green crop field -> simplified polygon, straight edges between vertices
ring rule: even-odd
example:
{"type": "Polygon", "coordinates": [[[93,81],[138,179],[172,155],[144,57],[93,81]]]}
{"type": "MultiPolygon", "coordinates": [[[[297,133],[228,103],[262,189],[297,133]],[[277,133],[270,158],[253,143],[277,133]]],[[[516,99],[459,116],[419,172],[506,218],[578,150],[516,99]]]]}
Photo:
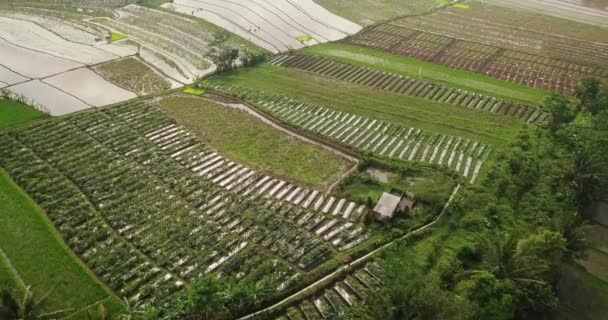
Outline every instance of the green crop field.
{"type": "Polygon", "coordinates": [[[227,74],[223,74],[213,78],[227,83],[262,90],[266,92],[284,95],[309,103],[316,103],[334,109],[410,127],[416,128],[468,138],[498,146],[507,144],[516,136],[522,126],[521,121],[508,117],[434,102],[420,98],[388,93],[357,85],[317,76],[313,74],[299,70],[276,67],[269,65],[262,65],[251,69],[227,74]]]}
{"type": "Polygon", "coordinates": [[[10,100],[0,98],[0,129],[2,129],[21,124],[26,123],[26,122],[44,117],[44,113],[41,112],[29,106],[10,100]]]}
{"type": "Polygon", "coordinates": [[[388,53],[363,47],[339,43],[332,43],[308,48],[302,51],[303,53],[322,56],[357,65],[374,68],[399,74],[445,84],[453,87],[460,88],[493,96],[541,104],[550,93],[546,91],[532,88],[465,71],[455,69],[432,63],[422,61],[412,58],[388,53]]]}
{"type": "MultiPolygon", "coordinates": [[[[117,301],[107,288],[97,280],[95,276],[72,254],[40,208],[13,182],[4,170],[0,169],[0,230],[0,246],[25,283],[32,286],[36,297],[40,297],[52,290],[43,307],[49,311],[61,309],[69,309],[76,312],[99,301],[112,297],[107,303],[116,306],[117,301]]],[[[0,279],[7,279],[5,271],[6,261],[0,266],[0,279]]]]}
{"type": "Polygon", "coordinates": [[[336,180],[353,164],[341,157],[318,146],[302,141],[272,127],[245,111],[219,105],[205,100],[193,98],[166,98],[160,102],[161,108],[165,113],[174,118],[180,123],[197,134],[203,141],[234,160],[251,166],[264,172],[306,185],[318,187],[324,187],[336,180]]]}

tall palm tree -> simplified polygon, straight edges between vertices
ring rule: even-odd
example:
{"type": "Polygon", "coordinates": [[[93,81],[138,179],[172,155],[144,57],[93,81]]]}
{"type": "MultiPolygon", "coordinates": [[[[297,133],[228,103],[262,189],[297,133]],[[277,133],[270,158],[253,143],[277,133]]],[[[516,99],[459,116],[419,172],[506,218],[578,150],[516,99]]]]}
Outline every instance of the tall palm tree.
{"type": "Polygon", "coordinates": [[[7,320],[26,320],[53,319],[63,316],[69,312],[69,309],[60,310],[51,312],[44,312],[41,307],[42,303],[46,300],[53,290],[51,290],[39,300],[35,299],[31,290],[31,286],[27,286],[24,291],[22,298],[20,299],[11,291],[7,289],[0,290],[0,319],[7,320]]]}
{"type": "Polygon", "coordinates": [[[547,270],[548,266],[543,262],[533,257],[517,251],[517,245],[518,241],[512,235],[508,234],[500,234],[493,237],[479,237],[478,241],[480,248],[484,253],[483,267],[498,278],[505,279],[509,279],[517,283],[528,283],[537,282],[536,277],[540,274],[547,270]]]}

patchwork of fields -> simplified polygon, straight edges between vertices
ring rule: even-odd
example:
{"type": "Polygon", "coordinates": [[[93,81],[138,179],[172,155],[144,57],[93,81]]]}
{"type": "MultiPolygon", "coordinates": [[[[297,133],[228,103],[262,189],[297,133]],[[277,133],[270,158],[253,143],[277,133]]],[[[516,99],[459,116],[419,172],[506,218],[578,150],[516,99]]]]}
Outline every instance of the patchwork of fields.
{"type": "Polygon", "coordinates": [[[468,71],[479,73],[503,80],[569,95],[573,94],[574,87],[581,79],[591,76],[607,79],[608,44],[605,30],[582,25],[580,30],[588,30],[590,35],[582,37],[575,37],[576,29],[565,28],[559,19],[535,21],[535,15],[510,15],[501,7],[479,5],[474,1],[469,9],[463,9],[454,7],[431,14],[418,17],[408,17],[377,26],[354,37],[348,38],[345,42],[381,50],[468,71]]]}
{"type": "Polygon", "coordinates": [[[268,299],[305,281],[306,272],[331,259],[339,252],[355,248],[369,237],[365,227],[357,222],[366,209],[361,205],[287,183],[227,160],[194,138],[191,134],[154,108],[140,105],[127,105],[63,119],[46,121],[31,127],[12,131],[2,136],[1,153],[2,165],[47,213],[74,252],[110,287],[119,295],[155,304],[165,304],[180,295],[185,285],[200,275],[212,272],[235,281],[262,281],[274,287],[268,299]],[[268,274],[266,267],[254,261],[275,261],[273,271],[268,274]]]}
{"type": "Polygon", "coordinates": [[[0,209],[10,212],[0,219],[0,285],[20,293],[26,284],[33,284],[36,298],[57,289],[43,306],[44,311],[70,308],[69,319],[85,319],[87,311],[101,303],[120,314],[120,298],[144,308],[191,315],[192,291],[204,279],[218,280],[221,303],[218,319],[253,319],[260,314],[280,320],[325,320],[352,314],[387,288],[386,247],[408,248],[399,266],[426,271],[419,274],[442,285],[424,294],[462,290],[455,275],[481,265],[486,248],[465,247],[476,230],[504,229],[515,208],[503,198],[484,212],[451,217],[451,207],[472,208],[456,195],[487,192],[483,188],[518,194],[509,202],[529,202],[527,189],[521,194],[499,176],[504,170],[542,172],[529,154],[552,119],[553,107],[541,105],[550,94],[560,94],[573,110],[579,83],[590,76],[608,82],[608,4],[575,0],[477,0],[347,1],[325,0],[93,0],[9,1],[0,4],[0,201],[0,209]],[[392,193],[395,204],[389,220],[375,208],[385,193],[392,193]],[[523,157],[497,168],[517,142],[523,157]],[[447,272],[434,274],[439,263],[447,272]],[[445,245],[451,237],[463,243],[445,245]]]}

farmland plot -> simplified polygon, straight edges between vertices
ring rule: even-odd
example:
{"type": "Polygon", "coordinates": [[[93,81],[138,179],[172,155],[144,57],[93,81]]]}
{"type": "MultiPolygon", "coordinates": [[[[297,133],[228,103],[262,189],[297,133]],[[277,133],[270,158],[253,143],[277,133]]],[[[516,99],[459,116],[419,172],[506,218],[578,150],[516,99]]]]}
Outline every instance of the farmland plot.
{"type": "MultiPolygon", "coordinates": [[[[149,31],[144,27],[140,27],[123,22],[120,20],[115,20],[104,18],[97,18],[90,21],[120,33],[128,35],[130,39],[140,44],[147,50],[153,53],[141,57],[145,59],[150,55],[155,56],[161,55],[166,60],[171,61],[171,64],[166,64],[161,70],[168,68],[173,69],[177,68],[176,72],[167,72],[164,74],[173,74],[175,80],[184,83],[192,83],[199,77],[214,71],[214,67],[204,56],[204,54],[193,50],[181,44],[178,37],[171,36],[169,37],[149,31]]],[[[126,47],[134,47],[129,44],[125,44],[126,47]]]]}
{"type": "Polygon", "coordinates": [[[384,283],[384,272],[380,266],[375,262],[369,262],[347,275],[341,280],[335,282],[318,291],[314,296],[287,308],[283,314],[279,316],[276,320],[306,320],[304,319],[316,320],[327,319],[333,316],[345,313],[356,304],[361,304],[368,298],[380,291],[384,283]]]}
{"type": "Polygon", "coordinates": [[[71,61],[89,65],[107,61],[121,57],[120,55],[103,49],[103,45],[97,46],[83,44],[69,41],[50,31],[32,22],[4,17],[0,17],[0,38],[7,42],[24,48],[31,49],[71,61]]]}
{"type": "Polygon", "coordinates": [[[46,212],[73,251],[118,295],[161,307],[184,293],[185,286],[204,274],[212,273],[222,278],[224,283],[264,284],[270,293],[260,298],[265,302],[284,291],[300,285],[308,271],[336,256],[338,252],[355,248],[367,239],[367,231],[358,221],[363,212],[360,206],[283,182],[226,160],[154,107],[138,104],[105,109],[58,120],[50,120],[0,135],[0,163],[46,212]]]}
{"type": "Polygon", "coordinates": [[[70,71],[45,79],[44,82],[62,91],[77,97],[89,105],[98,107],[131,99],[136,97],[135,94],[107,81],[88,68],[80,68],[75,70],[70,71]]]}
{"type": "Polygon", "coordinates": [[[532,123],[536,122],[541,123],[547,120],[548,114],[535,107],[504,100],[432,83],[374,69],[361,67],[336,61],[322,57],[302,55],[291,55],[287,56],[278,56],[269,62],[273,65],[296,68],[347,81],[394,93],[410,95],[448,104],[517,117],[524,121],[532,123]]]}
{"type": "Polygon", "coordinates": [[[61,28],[61,24],[57,19],[46,23],[37,16],[32,16],[31,21],[24,19],[27,15],[7,12],[4,16],[0,16],[0,54],[2,58],[0,70],[0,86],[7,90],[11,95],[25,98],[31,104],[52,115],[61,115],[85,109],[94,106],[101,106],[134,98],[135,94],[110,83],[93,72],[87,66],[117,59],[136,54],[133,50],[106,44],[90,43],[91,32],[74,27],[66,23],[64,27],[75,41],[80,38],[81,42],[70,41],[56,33],[61,28]]]}
{"type": "MultiPolygon", "coordinates": [[[[509,21],[507,17],[501,15],[504,8],[496,7],[479,9],[473,5],[470,10],[453,8],[425,16],[404,18],[377,27],[347,40],[351,43],[440,64],[459,69],[475,72],[516,83],[569,95],[573,94],[574,87],[584,77],[593,76],[608,79],[608,44],[605,40],[601,41],[574,40],[572,30],[559,25],[560,21],[544,20],[545,24],[535,25],[533,17],[530,23],[517,20],[509,21]]],[[[596,28],[596,32],[605,34],[607,31],[596,28]]]]}
{"type": "Polygon", "coordinates": [[[236,2],[224,0],[177,0],[165,5],[165,7],[182,13],[199,17],[230,31],[248,40],[265,49],[275,53],[295,49],[314,44],[337,40],[356,33],[361,29],[361,27],[328,11],[311,0],[279,1],[257,0],[248,0],[236,2]]]}
{"type": "Polygon", "coordinates": [[[293,126],[334,141],[353,149],[373,153],[379,156],[408,161],[416,161],[446,167],[458,173],[471,183],[476,182],[484,163],[491,152],[491,146],[467,139],[441,134],[435,134],[414,128],[409,128],[395,125],[389,122],[368,118],[345,112],[336,111],[322,106],[305,103],[280,95],[270,94],[260,90],[241,87],[217,80],[212,80],[208,84],[211,89],[227,94],[240,97],[253,103],[264,111],[280,120],[293,126]]]}
{"type": "Polygon", "coordinates": [[[573,21],[586,23],[604,27],[608,27],[608,4],[604,1],[564,0],[481,0],[484,2],[506,7],[527,10],[566,19],[573,21]]]}

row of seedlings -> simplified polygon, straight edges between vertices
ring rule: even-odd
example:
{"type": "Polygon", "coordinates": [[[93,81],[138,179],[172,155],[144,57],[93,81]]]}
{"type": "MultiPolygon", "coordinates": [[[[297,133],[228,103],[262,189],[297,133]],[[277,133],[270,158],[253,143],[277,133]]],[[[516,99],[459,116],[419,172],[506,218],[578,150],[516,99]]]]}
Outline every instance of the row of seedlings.
{"type": "Polygon", "coordinates": [[[274,65],[300,69],[354,83],[395,93],[409,95],[427,99],[438,102],[505,115],[516,117],[529,123],[542,122],[546,121],[548,114],[537,107],[512,102],[445,86],[388,72],[353,65],[322,57],[305,55],[286,55],[273,58],[270,63],[274,65]]]}
{"type": "Polygon", "coordinates": [[[430,134],[419,129],[397,126],[389,123],[334,110],[316,105],[303,103],[280,95],[268,94],[258,90],[234,86],[224,83],[213,81],[208,84],[212,89],[245,98],[275,117],[298,128],[320,135],[344,145],[358,150],[370,152],[386,157],[410,161],[417,161],[444,166],[454,170],[469,180],[470,183],[475,183],[484,163],[491,151],[488,145],[466,139],[440,134],[430,134]]]}
{"type": "Polygon", "coordinates": [[[464,70],[480,73],[500,79],[565,94],[572,94],[577,83],[583,78],[591,76],[606,77],[607,69],[591,68],[578,64],[541,56],[473,42],[433,33],[427,32],[423,29],[402,27],[394,24],[383,24],[356,36],[343,40],[349,43],[381,50],[396,54],[403,55],[464,70]]]}
{"type": "Polygon", "coordinates": [[[364,301],[382,288],[384,276],[383,270],[374,262],[369,262],[362,267],[357,269],[353,272],[342,279],[331,284],[310,299],[305,300],[294,306],[288,308],[283,315],[279,316],[276,320],[320,320],[330,318],[336,315],[343,315],[352,307],[356,304],[364,303],[364,301]]]}
{"type": "Polygon", "coordinates": [[[78,142],[70,139],[64,140],[68,131],[58,127],[58,122],[46,122],[30,129],[16,132],[13,137],[1,136],[0,153],[1,165],[6,168],[12,177],[36,202],[47,214],[69,246],[96,275],[118,294],[133,301],[137,300],[147,304],[169,303],[172,297],[180,291],[184,283],[155,261],[149,258],[112,228],[100,211],[100,206],[89,200],[91,196],[81,193],[79,183],[89,178],[89,171],[108,169],[106,166],[88,168],[79,158],[104,157],[104,153],[95,148],[88,150],[73,148],[78,142]],[[82,174],[84,176],[74,176],[70,173],[82,174]]]}
{"type": "MultiPolygon", "coordinates": [[[[184,128],[173,122],[161,128],[147,133],[146,138],[173,159],[177,161],[197,175],[228,191],[238,194],[252,200],[260,200],[283,203],[298,210],[300,214],[293,217],[298,226],[304,227],[312,232],[317,236],[341,250],[351,249],[365,241],[368,237],[363,226],[357,222],[365,212],[366,207],[351,201],[324,194],[318,191],[306,189],[282,180],[259,174],[254,170],[224,158],[217,152],[203,145],[184,128]]],[[[149,115],[161,113],[148,111],[149,115]]]]}
{"type": "Polygon", "coordinates": [[[469,12],[445,10],[432,15],[426,15],[401,19],[391,22],[392,25],[441,35],[471,41],[470,43],[483,44],[489,46],[498,46],[508,49],[536,55],[537,54],[560,61],[560,67],[570,68],[574,71],[581,71],[594,74],[599,77],[608,77],[608,69],[603,68],[608,62],[608,44],[566,37],[562,34],[556,34],[523,28],[517,24],[508,24],[498,23],[485,15],[472,19],[468,16],[469,12]],[[584,65],[597,66],[601,68],[592,68],[584,65]],[[577,64],[568,64],[569,60],[577,64]]]}
{"type": "MultiPolygon", "coordinates": [[[[141,136],[133,138],[154,148],[155,155],[146,157],[146,165],[154,172],[159,168],[178,168],[183,175],[207,182],[207,189],[216,190],[206,195],[206,202],[194,201],[194,205],[231,232],[236,232],[243,237],[267,248],[272,246],[271,251],[276,253],[304,269],[308,269],[332,257],[331,249],[324,244],[323,238],[312,232],[314,226],[308,227],[308,232],[302,229],[302,223],[289,222],[283,217],[290,208],[279,209],[274,202],[264,197],[247,199],[239,193],[229,193],[218,185],[223,179],[217,179],[229,172],[240,171],[240,165],[221,160],[225,166],[209,164],[207,159],[219,156],[216,152],[202,144],[185,130],[176,126],[171,120],[155,108],[148,107],[124,108],[125,112],[115,108],[107,118],[120,119],[125,122],[119,125],[123,130],[132,130],[141,136]],[[151,119],[159,119],[154,126],[147,126],[151,119]],[[281,229],[294,229],[288,235],[281,229]]],[[[162,178],[166,176],[175,176],[175,173],[164,174],[161,172],[156,174],[162,178]]],[[[123,137],[129,133],[122,132],[115,137],[123,137]]],[[[346,239],[344,235],[339,235],[341,240],[346,239]]],[[[213,265],[214,269],[220,265],[213,265]]],[[[183,196],[190,198],[189,194],[183,196]]]]}

